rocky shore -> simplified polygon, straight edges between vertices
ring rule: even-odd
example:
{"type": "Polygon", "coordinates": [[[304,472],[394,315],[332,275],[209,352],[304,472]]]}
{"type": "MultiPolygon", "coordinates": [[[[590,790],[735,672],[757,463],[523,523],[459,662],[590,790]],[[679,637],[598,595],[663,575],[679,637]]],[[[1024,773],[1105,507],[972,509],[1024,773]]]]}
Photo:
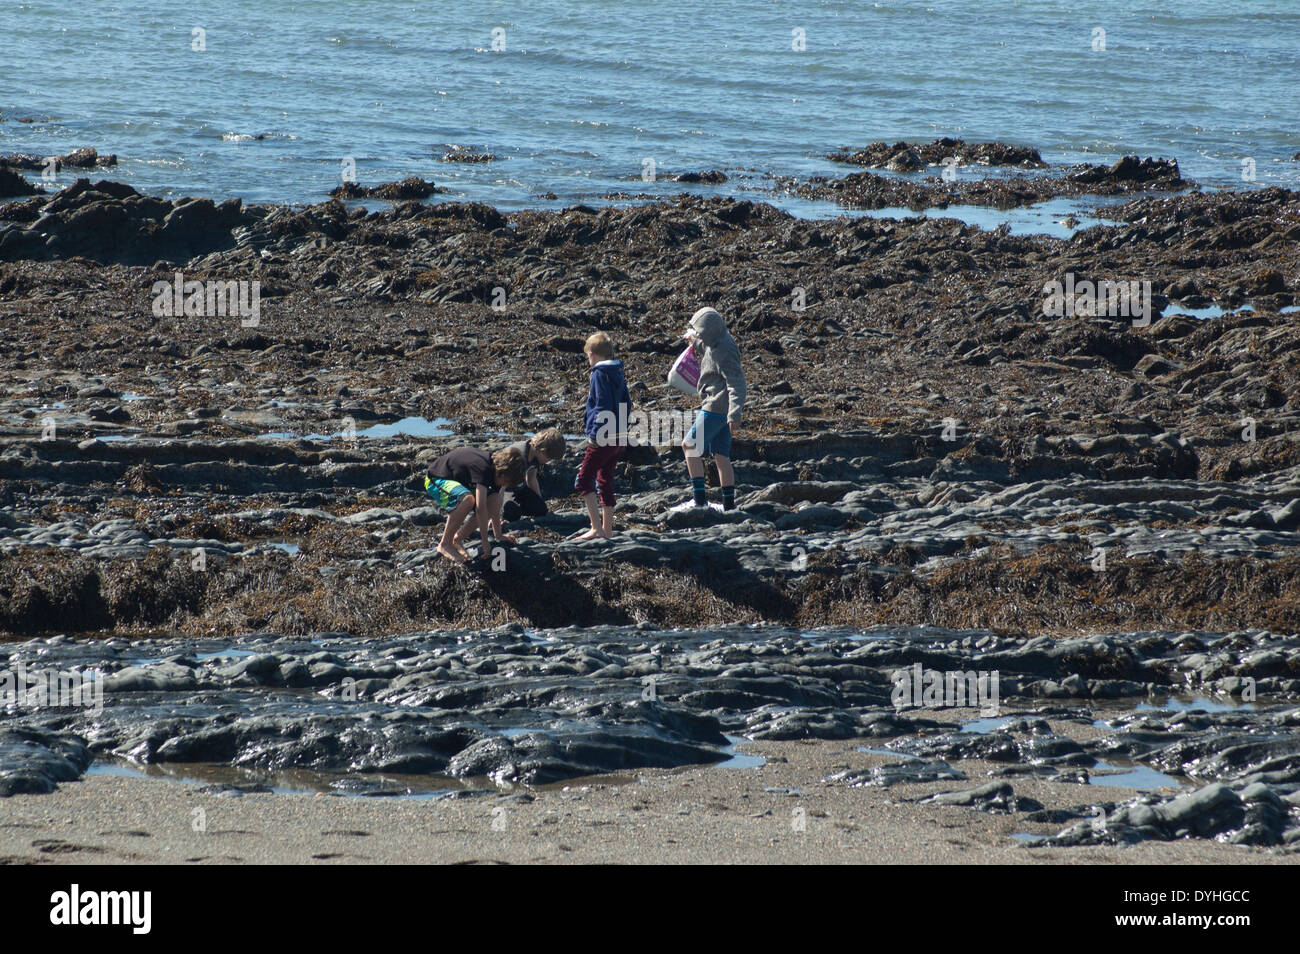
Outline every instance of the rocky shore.
{"type": "Polygon", "coordinates": [[[301,210],[139,196],[123,184],[81,180],[58,193],[0,206],[0,306],[10,332],[0,356],[10,386],[0,404],[1,629],[13,632],[237,628],[368,633],[457,624],[784,621],[802,625],[891,622],[1041,632],[1090,626],[1295,627],[1300,369],[1295,297],[1300,246],[1300,196],[1277,189],[1144,196],[1110,210],[1115,222],[1058,239],[987,232],[946,219],[806,221],[748,201],[687,198],[676,204],[504,214],[482,205],[404,202],[379,213],[333,201],[301,210]],[[582,337],[599,326],[617,339],[639,411],[684,415],[690,407],[662,383],[686,315],[704,301],[725,313],[741,345],[753,395],[737,443],[739,511],[729,514],[676,512],[687,493],[679,452],[670,444],[642,448],[620,475],[622,536],[610,543],[563,543],[580,519],[571,491],[576,452],[546,477],[556,513],[520,527],[526,542],[509,553],[510,572],[484,576],[430,564],[438,520],[419,493],[426,460],[456,443],[493,444],[552,424],[577,432],[585,386],[582,337]],[[1043,313],[1048,282],[1149,281],[1148,318],[1043,313]],[[259,281],[257,316],[160,314],[155,297],[181,274],[185,281],[259,281]],[[211,571],[188,569],[199,548],[211,571]]]}
{"type": "Polygon", "coordinates": [[[338,795],[409,796],[413,777],[444,778],[441,797],[471,797],[510,783],[543,785],[600,774],[724,761],[731,741],[859,740],[861,751],[889,759],[824,775],[821,784],[856,787],[919,786],[915,801],[1015,816],[1020,823],[1056,828],[1037,840],[1055,846],[1208,838],[1287,853],[1300,843],[1299,639],[1263,631],[1240,631],[1215,637],[1184,633],[1114,633],[1075,638],[1015,637],[918,627],[791,630],[767,624],[667,631],[647,624],[534,630],[515,624],[490,630],[451,630],[367,639],[329,633],[306,639],[254,633],[237,641],[37,639],[10,646],[10,670],[105,673],[101,707],[37,707],[21,713],[0,733],[0,795],[43,793],[81,777],[93,760],[168,766],[184,779],[225,764],[248,772],[244,781],[211,782],[205,791],[235,795],[269,790],[277,773],[310,771],[318,790],[338,795]],[[998,673],[992,692],[940,711],[898,691],[921,667],[939,673],[998,673]],[[1068,806],[1016,795],[1016,785],[1048,781],[1068,806]]]}
{"type": "MultiPolygon", "coordinates": [[[[861,207],[1025,204],[1050,196],[1110,196],[1105,224],[1056,238],[985,231],[948,218],[798,220],[763,202],[686,196],[674,203],[505,214],[476,203],[398,201],[380,212],[338,199],[302,209],[144,196],[122,182],[88,180],[0,205],[0,370],[0,630],[17,638],[10,662],[108,670],[109,704],[101,715],[24,714],[0,744],[0,772],[10,792],[39,791],[82,774],[93,757],[310,768],[354,776],[390,772],[543,782],[618,769],[716,762],[727,738],[879,739],[917,785],[971,781],[970,807],[1025,814],[1051,810],[1056,844],[1204,836],[1282,850],[1296,839],[1300,601],[1300,330],[1300,195],[1280,189],[1204,193],[1178,176],[1176,162],[1132,159],[1087,169],[1041,170],[1031,150],[940,144],[873,146],[839,158],[883,170],[776,186],[861,207]],[[639,410],[681,414],[690,406],[662,383],[688,316],[703,303],[721,310],[741,346],[752,398],[735,445],[739,509],[686,511],[685,467],[671,442],[639,448],[619,473],[619,534],[613,541],[566,542],[585,520],[571,491],[579,446],[543,479],[554,513],[519,523],[495,570],[453,567],[434,554],[441,518],[419,491],[426,461],[457,443],[490,446],[551,425],[576,433],[587,386],[581,340],[598,327],[615,337],[639,410]],[[913,664],[999,670],[1018,716],[992,732],[955,733],[889,705],[889,672],[913,664]],[[1014,789],[1024,775],[1066,785],[1115,754],[1201,787],[1103,803],[1037,809],[1014,789]],[[259,282],[257,315],[165,313],[156,296],[180,274],[184,281],[259,282]],[[1149,282],[1149,315],[1044,311],[1051,283],[1149,282]],[[1261,701],[1203,713],[1131,707],[1193,688],[1220,701],[1250,685],[1261,701]],[[946,157],[1030,171],[949,182],[926,170],[946,157]],[[200,659],[205,642],[248,632],[240,659],[200,659]],[[991,781],[962,770],[963,759],[999,763],[991,781]]],[[[435,184],[365,187],[365,195],[429,195],[435,184]]],[[[880,784],[869,771],[833,784],[880,784]]]]}

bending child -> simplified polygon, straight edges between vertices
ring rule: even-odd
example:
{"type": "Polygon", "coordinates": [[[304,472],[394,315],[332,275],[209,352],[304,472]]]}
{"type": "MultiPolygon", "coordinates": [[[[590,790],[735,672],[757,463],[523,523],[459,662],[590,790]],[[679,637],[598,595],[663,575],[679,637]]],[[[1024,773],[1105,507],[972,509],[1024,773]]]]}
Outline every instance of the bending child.
{"type": "Polygon", "coordinates": [[[615,498],[613,487],[614,468],[627,448],[627,425],[631,410],[631,398],[626,384],[622,362],[615,359],[612,340],[605,332],[597,332],[587,339],[584,350],[592,370],[585,416],[585,430],[589,439],[575,484],[575,491],[584,497],[590,520],[590,529],[576,538],[581,540],[613,536],[615,498]],[[597,497],[604,510],[597,506],[597,497]]]}
{"type": "Polygon", "coordinates": [[[723,318],[715,309],[706,307],[695,313],[684,336],[698,355],[700,371],[697,387],[702,403],[695,421],[682,445],[691,482],[694,506],[708,506],[703,455],[711,454],[717,467],[724,510],[735,508],[735,476],[730,460],[732,434],[740,423],[746,396],[746,384],[737,344],[726,328],[723,318]]]}
{"type": "Polygon", "coordinates": [[[498,541],[514,543],[516,538],[502,532],[501,522],[502,488],[518,484],[524,479],[524,460],[518,449],[509,448],[493,453],[468,447],[456,449],[436,459],[429,467],[425,482],[426,494],[450,516],[437,549],[441,555],[457,563],[469,562],[470,556],[461,543],[462,536],[458,531],[472,512],[475,516],[482,544],[478,557],[483,560],[490,557],[489,524],[498,541]]]}
{"type": "Polygon", "coordinates": [[[519,450],[525,462],[525,476],[522,484],[513,486],[504,492],[503,518],[506,522],[517,520],[522,516],[537,517],[546,516],[548,509],[540,488],[539,475],[543,466],[562,459],[567,449],[562,433],[556,428],[552,427],[539,432],[529,439],[517,442],[508,446],[519,450]]]}

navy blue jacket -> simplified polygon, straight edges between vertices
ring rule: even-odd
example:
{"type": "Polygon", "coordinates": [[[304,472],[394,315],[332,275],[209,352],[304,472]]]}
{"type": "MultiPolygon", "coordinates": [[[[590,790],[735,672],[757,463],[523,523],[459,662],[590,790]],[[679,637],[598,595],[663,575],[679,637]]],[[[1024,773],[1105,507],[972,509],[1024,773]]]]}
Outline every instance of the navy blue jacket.
{"type": "Polygon", "coordinates": [[[626,383],[622,362],[617,360],[601,361],[592,368],[584,425],[587,436],[594,442],[607,445],[626,445],[626,435],[632,402],[626,383]]]}

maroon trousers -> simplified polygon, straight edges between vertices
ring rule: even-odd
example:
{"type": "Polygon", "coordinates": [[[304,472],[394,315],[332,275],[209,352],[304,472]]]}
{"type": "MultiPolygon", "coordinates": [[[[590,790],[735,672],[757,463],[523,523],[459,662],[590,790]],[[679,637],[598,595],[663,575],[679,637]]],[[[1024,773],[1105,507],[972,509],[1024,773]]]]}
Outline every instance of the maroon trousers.
{"type": "Polygon", "coordinates": [[[575,492],[584,495],[598,491],[601,503],[606,507],[612,508],[615,503],[613,488],[614,467],[627,449],[622,446],[600,446],[589,443],[587,447],[575,481],[575,492]]]}

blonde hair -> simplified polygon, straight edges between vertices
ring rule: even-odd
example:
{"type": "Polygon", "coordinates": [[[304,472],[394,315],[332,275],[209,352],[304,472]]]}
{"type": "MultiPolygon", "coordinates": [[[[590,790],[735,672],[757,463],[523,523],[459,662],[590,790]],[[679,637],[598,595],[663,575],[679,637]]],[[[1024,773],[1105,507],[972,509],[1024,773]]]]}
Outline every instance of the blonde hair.
{"type": "Polygon", "coordinates": [[[614,349],[612,340],[609,335],[602,331],[594,333],[588,337],[583,351],[604,360],[612,359],[614,355],[614,349]]]}

